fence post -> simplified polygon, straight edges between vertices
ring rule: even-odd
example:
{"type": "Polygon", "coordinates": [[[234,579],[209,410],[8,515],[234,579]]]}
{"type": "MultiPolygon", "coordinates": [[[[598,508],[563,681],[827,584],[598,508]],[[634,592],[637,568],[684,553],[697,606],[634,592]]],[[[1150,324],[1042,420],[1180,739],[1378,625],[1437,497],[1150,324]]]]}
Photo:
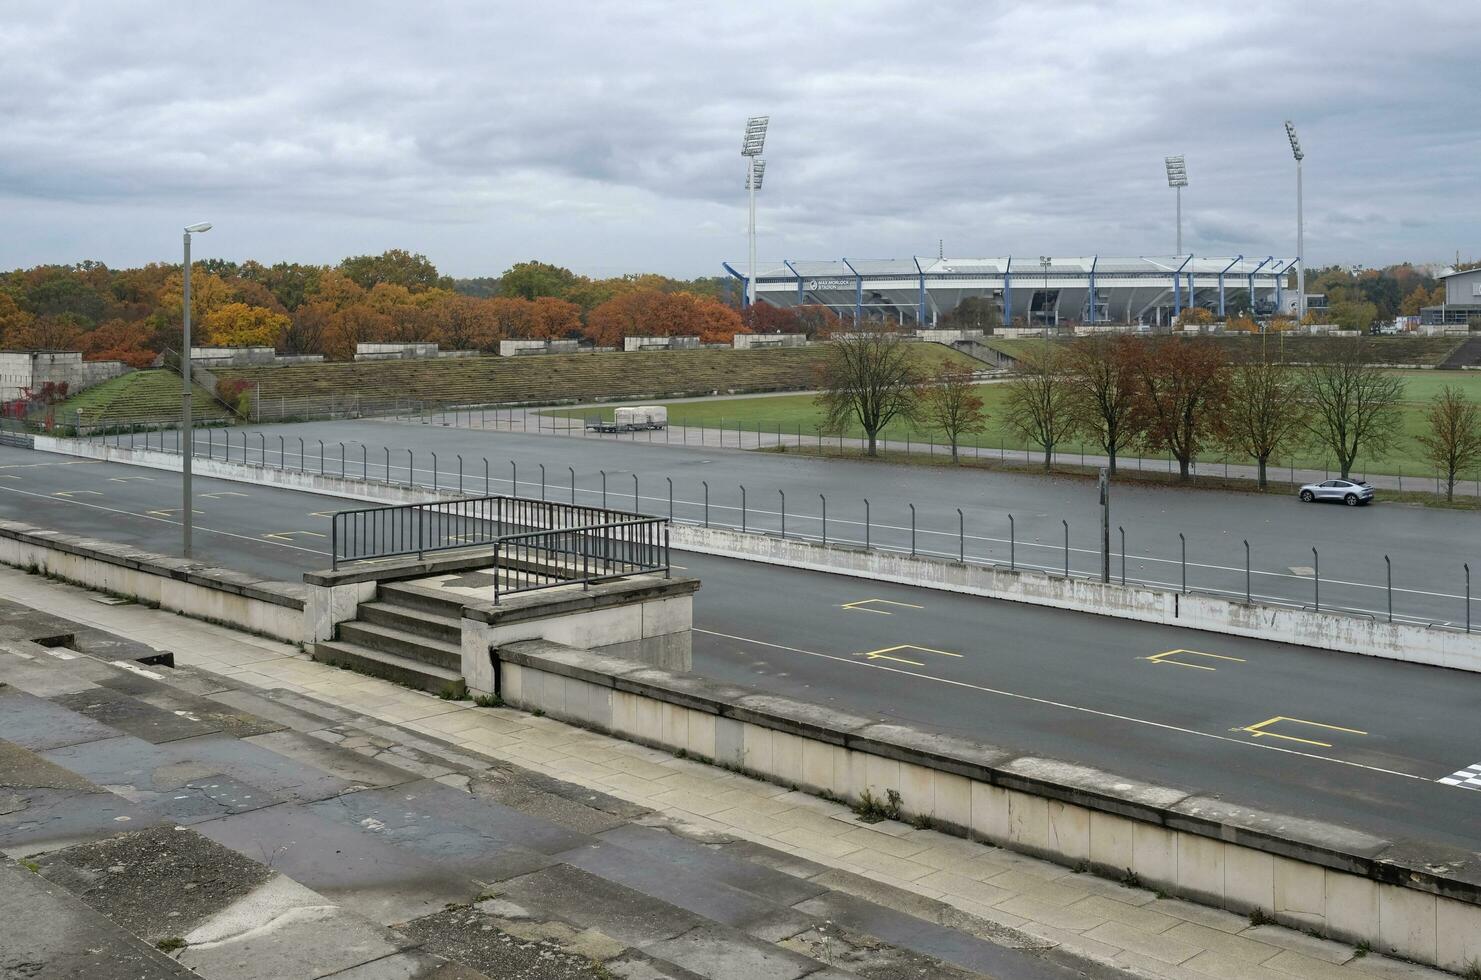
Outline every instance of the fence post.
{"type": "Polygon", "coordinates": [[[961,508],[957,508],[957,512],[959,517],[959,562],[965,564],[964,549],[964,516],[961,508]]]}
{"type": "Polygon", "coordinates": [[[743,484],[740,485],[741,501],[741,529],[744,534],[747,529],[747,516],[746,489],[743,484]]]}
{"type": "MultiPolygon", "coordinates": [[[[546,500],[546,469],[544,463],[538,464],[540,473],[540,498],[542,502],[546,500]]],[[[539,416],[536,417],[538,422],[539,416]]]]}
{"type": "Polygon", "coordinates": [[[1319,611],[1320,607],[1319,586],[1320,588],[1319,560],[1319,556],[1317,548],[1313,547],[1312,550],[1314,562],[1313,568],[1314,574],[1314,611],[1319,611]]]}
{"type": "Polygon", "coordinates": [[[338,566],[338,522],[335,518],[331,516],[331,565],[332,569],[337,570],[338,566]]]}
{"type": "Polygon", "coordinates": [[[388,484],[392,483],[391,465],[390,458],[390,451],[388,446],[383,447],[385,456],[385,479],[388,484]]]}
{"type": "Polygon", "coordinates": [[[779,494],[781,499],[780,522],[780,529],[781,537],[785,540],[786,506],[785,492],[779,489],[779,494]]]}
{"type": "Polygon", "coordinates": [[[570,477],[570,492],[571,504],[574,505],[576,501],[576,487],[575,476],[573,467],[568,466],[570,477]]]}
{"type": "Polygon", "coordinates": [[[1183,533],[1179,531],[1180,545],[1180,554],[1181,576],[1182,581],[1181,590],[1183,594],[1187,593],[1186,549],[1186,540],[1183,533]]]}
{"type": "Polygon", "coordinates": [[[910,553],[913,558],[916,554],[916,510],[913,502],[908,505],[911,513],[911,551],[910,553]]]}
{"type": "Polygon", "coordinates": [[[663,530],[664,566],[665,579],[671,579],[671,574],[670,542],[669,540],[670,534],[669,527],[666,523],[663,530]]]}
{"type": "Polygon", "coordinates": [[[599,470],[601,477],[601,495],[602,507],[604,510],[607,506],[607,494],[606,475],[605,470],[599,470]]]}
{"type": "Polygon", "coordinates": [[[464,479],[463,475],[464,465],[463,458],[461,454],[457,454],[457,481],[458,495],[463,495],[464,479]]]}
{"type": "Polygon", "coordinates": [[[259,431],[260,443],[261,467],[266,468],[267,466],[266,444],[265,437],[265,433],[259,431]]]}
{"type": "Polygon", "coordinates": [[[826,546],[827,542],[827,526],[826,497],[821,492],[819,495],[822,503],[822,544],[826,546]]]}
{"type": "Polygon", "coordinates": [[[1126,551],[1124,526],[1118,525],[1118,530],[1120,534],[1121,550],[1121,585],[1125,588],[1126,582],[1126,551]]]}
{"type": "Polygon", "coordinates": [[[319,443],[320,455],[320,476],[324,475],[325,471],[325,450],[324,441],[322,440],[317,440],[319,443]]]}
{"type": "Polygon", "coordinates": [[[301,436],[299,439],[300,445],[300,472],[306,472],[306,456],[304,440],[301,436]]]}
{"type": "Polygon", "coordinates": [[[343,441],[339,443],[341,451],[341,457],[340,461],[341,465],[340,474],[341,479],[346,478],[346,447],[343,441]]]}
{"type": "Polygon", "coordinates": [[[1064,569],[1065,577],[1069,579],[1069,540],[1068,523],[1066,519],[1062,519],[1062,523],[1064,528],[1064,569]]]}
{"type": "Polygon", "coordinates": [[[1248,540],[1244,538],[1244,544],[1246,563],[1246,603],[1251,604],[1251,572],[1250,549],[1248,540]]]}
{"type": "Polygon", "coordinates": [[[408,477],[407,486],[414,486],[415,477],[414,454],[414,450],[408,448],[408,477]]]}
{"type": "Polygon", "coordinates": [[[362,444],[362,481],[368,482],[368,444],[362,444]]]}
{"type": "Polygon", "coordinates": [[[499,605],[499,579],[498,570],[501,564],[500,556],[501,548],[501,540],[496,537],[494,543],[493,565],[494,569],[494,583],[493,587],[494,591],[494,604],[499,605]]]}
{"type": "Polygon", "coordinates": [[[1007,515],[1010,523],[1010,571],[1016,570],[1016,545],[1015,522],[1014,517],[1011,513],[1007,515]]]}
{"type": "Polygon", "coordinates": [[[634,513],[640,513],[639,496],[639,478],[635,471],[632,475],[634,487],[634,513]]]}
{"type": "Polygon", "coordinates": [[[866,550],[869,550],[871,546],[871,531],[870,504],[868,498],[864,498],[864,502],[866,514],[866,550]]]}
{"type": "Polygon", "coordinates": [[[435,493],[439,488],[439,478],[438,474],[439,470],[438,458],[436,452],[431,452],[433,467],[433,473],[432,488],[435,493]]]}
{"type": "Polygon", "coordinates": [[[673,482],[671,477],[666,477],[667,484],[668,506],[668,518],[671,522],[674,516],[673,495],[673,482]]]}
{"type": "Polygon", "coordinates": [[[1387,619],[1391,624],[1393,619],[1392,608],[1392,574],[1390,557],[1386,554],[1384,557],[1386,568],[1387,619]]]}
{"type": "Polygon", "coordinates": [[[1463,563],[1463,567],[1465,572],[1465,625],[1465,630],[1468,635],[1471,631],[1470,582],[1470,572],[1468,563],[1463,563]]]}
{"type": "Polygon", "coordinates": [[[702,481],[703,489],[703,526],[709,528],[709,489],[707,481],[702,481]]]}
{"type": "Polygon", "coordinates": [[[511,469],[511,497],[518,498],[517,465],[515,459],[510,459],[511,469]]]}

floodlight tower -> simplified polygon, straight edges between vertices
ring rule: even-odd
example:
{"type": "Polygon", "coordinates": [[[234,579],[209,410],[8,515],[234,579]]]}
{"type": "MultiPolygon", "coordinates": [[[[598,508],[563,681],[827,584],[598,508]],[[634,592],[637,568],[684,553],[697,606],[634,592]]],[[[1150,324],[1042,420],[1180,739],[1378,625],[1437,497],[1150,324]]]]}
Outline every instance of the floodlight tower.
{"type": "Polygon", "coordinates": [[[746,289],[745,306],[750,307],[755,300],[756,248],[755,213],[755,196],[764,175],[765,164],[761,157],[770,116],[757,116],[748,118],[744,134],[741,155],[746,158],[747,166],[746,186],[748,191],[749,216],[748,225],[748,271],[746,289]]]}
{"type": "Polygon", "coordinates": [[[182,377],[182,398],[180,443],[182,455],[182,555],[187,558],[192,556],[193,505],[192,480],[193,445],[191,331],[191,235],[205,233],[213,227],[210,222],[200,222],[183,228],[183,273],[182,294],[183,302],[182,377]]]}
{"type": "Polygon", "coordinates": [[[1297,254],[1298,292],[1297,315],[1298,323],[1304,320],[1306,312],[1306,297],[1304,283],[1304,230],[1302,188],[1302,164],[1304,154],[1292,121],[1286,119],[1285,128],[1296,164],[1297,240],[1297,254]]]}
{"type": "Polygon", "coordinates": [[[1168,184],[1175,189],[1177,202],[1176,207],[1176,254],[1182,256],[1181,189],[1189,185],[1184,156],[1180,155],[1166,157],[1165,162],[1168,184]]]}

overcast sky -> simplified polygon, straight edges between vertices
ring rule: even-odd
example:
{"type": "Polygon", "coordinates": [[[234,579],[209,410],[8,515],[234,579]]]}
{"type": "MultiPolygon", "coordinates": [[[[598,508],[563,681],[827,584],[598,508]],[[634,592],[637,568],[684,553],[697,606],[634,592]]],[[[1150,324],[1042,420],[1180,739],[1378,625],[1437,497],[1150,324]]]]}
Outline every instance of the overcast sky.
{"type": "Polygon", "coordinates": [[[761,259],[934,256],[941,238],[947,255],[1160,255],[1174,251],[1174,202],[1162,158],[1184,152],[1192,185],[1184,191],[1184,249],[1202,255],[1295,254],[1294,166],[1281,121],[1294,118],[1304,145],[1308,264],[1447,260],[1481,254],[1481,28],[1471,4],[1448,2],[988,2],[604,2],[188,3],[7,1],[0,36],[0,269],[92,258],[122,266],[177,257],[183,223],[214,220],[196,255],[319,262],[396,247],[422,252],[452,276],[495,275],[514,261],[535,257],[599,276],[648,270],[683,277],[720,274],[722,260],[744,265],[746,220],[740,133],[748,114],[770,114],[766,182],[758,206],[761,259]]]}

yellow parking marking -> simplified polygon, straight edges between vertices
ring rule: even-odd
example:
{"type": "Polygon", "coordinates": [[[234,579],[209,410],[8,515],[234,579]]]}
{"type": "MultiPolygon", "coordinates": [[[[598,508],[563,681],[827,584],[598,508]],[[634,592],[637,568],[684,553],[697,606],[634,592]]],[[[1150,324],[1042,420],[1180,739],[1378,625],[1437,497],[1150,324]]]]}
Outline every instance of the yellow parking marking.
{"type": "Polygon", "coordinates": [[[910,644],[903,644],[876,650],[864,652],[858,655],[870,660],[883,659],[918,666],[924,666],[923,662],[891,655],[908,651],[933,654],[956,658],[961,658],[962,654],[910,644]]]}
{"type": "Polygon", "coordinates": [[[145,476],[129,476],[125,477],[118,477],[108,478],[108,482],[118,482],[120,483],[138,481],[153,482],[153,478],[145,476]]]}
{"type": "Polygon", "coordinates": [[[1367,732],[1355,729],[1321,723],[1285,716],[1277,716],[1243,728],[1232,729],[1233,731],[1246,732],[1257,738],[1268,737],[1331,749],[1332,743],[1292,736],[1266,730],[1268,726],[1283,722],[1350,734],[1366,736],[1367,732]]]}
{"type": "Polygon", "coordinates": [[[882,599],[872,598],[845,603],[840,605],[842,609],[868,612],[885,615],[893,615],[889,611],[866,607],[871,604],[881,604],[918,610],[925,607],[919,605],[882,599]]]}
{"type": "Polygon", "coordinates": [[[309,516],[319,518],[329,518],[335,515],[338,511],[320,511],[318,512],[310,512],[309,516]]]}
{"type": "Polygon", "coordinates": [[[52,496],[62,497],[70,499],[76,496],[83,495],[100,496],[104,495],[100,492],[91,490],[75,490],[71,491],[58,491],[53,493],[52,496]]]}
{"type": "Polygon", "coordinates": [[[244,493],[231,491],[220,491],[216,492],[201,493],[196,496],[211,499],[217,499],[223,497],[246,497],[249,495],[244,493]]]}
{"type": "Polygon", "coordinates": [[[10,474],[0,474],[0,480],[6,480],[17,481],[21,479],[21,477],[10,474]]]}
{"type": "Polygon", "coordinates": [[[1171,658],[1180,655],[1243,663],[1247,661],[1243,658],[1207,653],[1185,649],[1175,649],[1138,659],[1144,659],[1150,662],[1167,664],[1209,671],[1214,671],[1218,668],[1202,664],[1190,663],[1171,658]]]}
{"type": "MultiPolygon", "coordinates": [[[[148,515],[165,518],[169,518],[174,515],[182,513],[182,508],[172,508],[168,509],[153,510],[145,512],[148,515]]],[[[201,510],[192,508],[192,514],[204,514],[205,512],[201,510]]]]}
{"type": "Polygon", "coordinates": [[[303,530],[297,531],[272,532],[261,535],[265,538],[290,542],[294,541],[295,536],[300,535],[304,535],[319,538],[323,538],[327,536],[321,533],[303,530]]]}

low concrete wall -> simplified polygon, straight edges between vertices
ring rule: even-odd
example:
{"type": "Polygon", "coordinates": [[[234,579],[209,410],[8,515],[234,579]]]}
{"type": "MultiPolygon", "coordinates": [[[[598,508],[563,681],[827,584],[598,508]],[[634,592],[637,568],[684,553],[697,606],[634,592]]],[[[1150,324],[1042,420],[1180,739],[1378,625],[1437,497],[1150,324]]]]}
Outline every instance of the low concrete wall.
{"type": "Polygon", "coordinates": [[[808,342],[806,334],[795,333],[779,334],[738,334],[733,335],[732,345],[733,349],[755,349],[771,347],[793,347],[806,346],[808,342]]]}
{"type": "Polygon", "coordinates": [[[1066,578],[1035,571],[1012,571],[1002,567],[954,561],[721,529],[674,524],[669,534],[673,549],[760,561],[767,563],[1124,618],[1464,670],[1481,671],[1481,635],[1382,622],[1362,617],[1232,601],[1211,596],[1106,584],[1082,578],[1066,578]]]}
{"type": "Polygon", "coordinates": [[[231,626],[293,643],[303,640],[304,588],[295,584],[263,580],[235,571],[206,566],[180,558],[139,551],[123,546],[9,521],[0,521],[0,563],[41,573],[94,589],[135,598],[190,617],[231,626]]]}
{"type": "Polygon", "coordinates": [[[1244,914],[1259,909],[1286,925],[1458,971],[1481,952],[1481,864],[1474,853],[1426,847],[1421,855],[1405,845],[1289,815],[1251,810],[1181,790],[1144,784],[1099,770],[1014,754],[949,735],[842,714],[823,707],[671,673],[538,641],[506,645],[498,653],[499,694],[510,704],[651,746],[712,761],[776,783],[857,801],[866,790],[878,798],[898,791],[906,817],[928,817],[940,829],[1119,878],[1133,871],[1145,886],[1244,914]]]}

